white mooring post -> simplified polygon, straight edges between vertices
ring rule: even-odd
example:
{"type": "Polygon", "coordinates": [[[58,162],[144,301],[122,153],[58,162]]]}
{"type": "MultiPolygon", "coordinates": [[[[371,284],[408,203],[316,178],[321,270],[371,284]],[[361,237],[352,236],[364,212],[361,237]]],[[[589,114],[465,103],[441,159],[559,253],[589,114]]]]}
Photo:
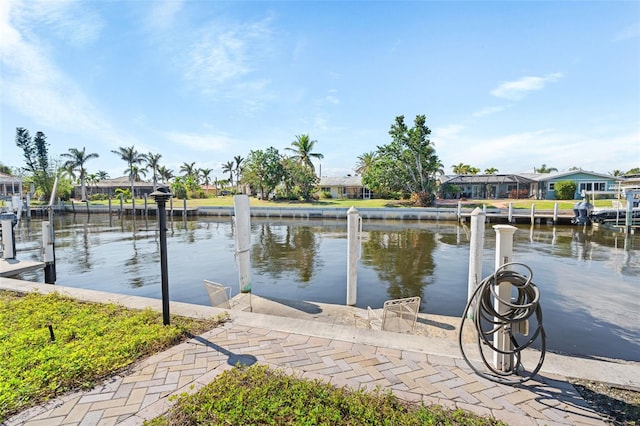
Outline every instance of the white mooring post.
{"type": "Polygon", "coordinates": [[[14,242],[13,223],[13,219],[3,219],[1,222],[3,252],[2,257],[6,259],[15,259],[16,253],[14,242]]]}
{"type": "Polygon", "coordinates": [[[511,201],[508,205],[508,221],[509,223],[513,223],[513,204],[511,201]]]}
{"type": "Polygon", "coordinates": [[[638,191],[627,191],[626,202],[627,205],[625,217],[625,231],[627,234],[631,234],[633,222],[633,215],[634,195],[638,191]]]}
{"type": "Polygon", "coordinates": [[[459,201],[457,207],[457,216],[459,224],[461,221],[462,223],[462,203],[463,202],[459,201]]]}
{"type": "Polygon", "coordinates": [[[45,263],[45,283],[51,284],[55,284],[56,278],[55,252],[53,228],[50,224],[50,221],[43,221],[42,224],[43,248],[43,259],[45,263]]]}
{"type": "MultiPolygon", "coordinates": [[[[496,246],[495,271],[503,265],[512,261],[513,249],[513,236],[517,228],[510,225],[494,225],[494,229],[496,233],[496,246]]],[[[514,361],[512,356],[494,352],[494,368],[504,372],[508,372],[512,370],[514,361]]],[[[495,339],[494,346],[500,350],[505,351],[513,351],[513,346],[506,332],[499,331],[493,335],[495,339]]],[[[510,282],[494,283],[499,286],[496,292],[499,298],[507,301],[511,301],[511,291],[512,287],[510,282]]],[[[494,309],[501,314],[506,312],[509,308],[501,303],[496,299],[494,302],[494,309]]]]}
{"type": "MultiPolygon", "coordinates": [[[[468,301],[470,300],[478,285],[482,278],[482,265],[484,238],[485,213],[476,207],[471,214],[470,229],[471,233],[470,242],[470,256],[469,263],[468,286],[468,301]]],[[[471,318],[473,310],[470,308],[468,316],[471,318]]]]}
{"type": "Polygon", "coordinates": [[[347,256],[347,294],[346,299],[347,305],[355,305],[357,297],[357,271],[358,261],[360,257],[360,241],[362,221],[357,209],[352,206],[347,213],[347,241],[348,245],[347,256]]]}
{"type": "Polygon", "coordinates": [[[536,210],[535,208],[535,204],[532,204],[531,207],[531,211],[530,216],[531,224],[534,224],[535,222],[535,214],[536,210]]]}
{"type": "Polygon", "coordinates": [[[247,293],[251,292],[250,259],[250,218],[249,197],[244,194],[234,195],[234,210],[236,253],[238,257],[239,277],[239,285],[241,293],[247,293]]]}
{"type": "Polygon", "coordinates": [[[554,205],[553,218],[553,223],[556,224],[557,224],[558,220],[558,213],[559,207],[557,201],[554,205]]]}

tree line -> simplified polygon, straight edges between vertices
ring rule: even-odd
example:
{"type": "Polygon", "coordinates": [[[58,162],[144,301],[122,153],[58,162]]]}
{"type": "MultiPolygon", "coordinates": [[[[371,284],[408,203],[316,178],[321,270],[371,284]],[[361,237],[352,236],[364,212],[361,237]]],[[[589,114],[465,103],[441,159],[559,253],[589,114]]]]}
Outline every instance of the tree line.
{"type": "MultiPolygon", "coordinates": [[[[239,155],[221,165],[222,179],[212,177],[213,169],[196,167],[195,162],[181,164],[178,174],[161,164],[162,155],[158,153],[141,153],[133,146],[123,147],[110,151],[126,163],[124,174],[128,177],[130,188],[117,190],[135,201],[135,182],[151,174],[154,190],[160,183],[170,186],[172,193],[179,198],[205,197],[206,193],[201,186],[209,187],[213,184],[216,194],[219,188],[230,188],[229,192],[241,192],[241,184],[263,199],[271,198],[311,200],[317,192],[320,178],[316,173],[313,160],[322,160],[324,155],[315,151],[317,141],[310,138],[309,134],[299,134],[282,153],[275,147],[250,151],[246,158],[239,155]]],[[[389,130],[390,142],[358,156],[354,171],[361,176],[363,185],[382,198],[409,198],[416,206],[432,205],[439,183],[439,176],[444,175],[444,168],[429,137],[432,132],[426,124],[426,115],[417,115],[410,128],[402,114],[396,117],[389,130]]],[[[16,145],[22,149],[25,165],[21,170],[29,183],[36,187],[36,195],[43,199],[50,197],[55,177],[59,178],[58,191],[62,198],[69,197],[75,183],[80,184],[81,200],[87,200],[87,186],[109,178],[107,172],[88,173],[86,163],[100,156],[96,153],[88,153],[85,148],[70,148],[56,160],[49,159],[47,136],[39,130],[32,139],[27,129],[19,127],[16,131],[16,145]]],[[[455,175],[477,175],[481,170],[463,162],[450,166],[455,175]]],[[[558,170],[544,164],[533,169],[535,173],[550,173],[558,170]]],[[[616,169],[610,175],[640,174],[640,168],[635,168],[625,173],[616,169]]],[[[499,169],[491,167],[484,170],[484,175],[496,174],[499,169]]],[[[0,165],[0,171],[10,172],[10,168],[0,165]]],[[[580,170],[577,166],[569,170],[580,170]]]]}

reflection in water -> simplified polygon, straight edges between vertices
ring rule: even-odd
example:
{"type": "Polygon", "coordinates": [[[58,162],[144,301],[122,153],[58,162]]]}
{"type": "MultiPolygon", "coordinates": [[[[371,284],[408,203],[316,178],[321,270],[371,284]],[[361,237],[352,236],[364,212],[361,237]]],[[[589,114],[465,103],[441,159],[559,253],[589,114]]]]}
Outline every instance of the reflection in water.
{"type": "Polygon", "coordinates": [[[363,250],[362,263],[373,268],[377,273],[380,280],[388,283],[388,295],[390,299],[394,299],[417,296],[423,297],[423,287],[431,283],[434,266],[432,253],[435,247],[434,233],[419,229],[372,231],[367,233],[368,237],[363,243],[363,250]]]}
{"type": "Polygon", "coordinates": [[[290,272],[295,271],[298,279],[303,283],[307,283],[313,278],[315,270],[323,266],[317,254],[319,244],[313,229],[309,226],[279,225],[272,225],[264,222],[256,227],[252,227],[252,233],[257,235],[254,240],[251,250],[251,257],[252,265],[258,274],[266,274],[272,278],[281,278],[283,272],[290,272]]]}
{"type": "MultiPolygon", "coordinates": [[[[578,355],[616,357],[640,361],[640,323],[636,320],[640,295],[640,241],[637,237],[589,227],[527,225],[519,227],[514,236],[514,260],[528,265],[534,270],[534,281],[540,289],[549,349],[578,355]]],[[[419,295],[423,297],[421,311],[431,314],[459,316],[466,305],[469,251],[469,229],[454,223],[364,220],[363,228],[362,258],[358,267],[358,307],[381,307],[386,299],[419,295]]],[[[153,218],[80,215],[55,215],[57,284],[155,298],[161,297],[157,222],[153,218]]],[[[346,302],[346,221],[316,220],[273,220],[252,217],[252,286],[255,294],[275,299],[342,304],[346,302]]],[[[192,303],[209,304],[201,281],[206,278],[232,286],[236,294],[238,275],[235,260],[234,232],[231,218],[204,218],[172,219],[168,242],[168,269],[171,300],[192,303]]],[[[16,242],[19,259],[41,260],[42,219],[22,220],[16,227],[16,242]]],[[[486,228],[483,262],[483,276],[489,275],[494,265],[495,232],[489,223],[486,228]]],[[[44,282],[42,270],[23,274],[22,279],[44,282]]]]}

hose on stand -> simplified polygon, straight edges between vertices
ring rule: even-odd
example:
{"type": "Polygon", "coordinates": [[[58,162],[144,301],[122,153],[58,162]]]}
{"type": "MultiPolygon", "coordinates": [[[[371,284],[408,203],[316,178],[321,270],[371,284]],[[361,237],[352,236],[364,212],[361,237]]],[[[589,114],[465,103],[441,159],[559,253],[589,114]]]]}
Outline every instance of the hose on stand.
{"type": "Polygon", "coordinates": [[[542,366],[546,351],[546,336],[542,319],[542,311],[539,303],[540,295],[538,288],[532,281],[533,271],[525,264],[512,262],[502,265],[492,274],[479,283],[466,306],[460,327],[458,343],[464,359],[474,372],[482,377],[499,383],[512,385],[522,383],[530,379],[536,375],[542,366]],[[464,350],[462,334],[465,323],[468,318],[473,319],[477,335],[477,344],[484,365],[491,373],[480,371],[468,358],[464,350]],[[522,351],[532,345],[540,337],[541,341],[540,357],[536,366],[530,373],[526,372],[522,363],[522,351]],[[502,371],[493,366],[486,358],[483,349],[483,345],[487,346],[492,351],[509,357],[513,360],[510,371],[502,371]],[[523,334],[532,335],[525,343],[519,343],[515,336],[526,323],[526,329],[530,330],[528,324],[534,315],[538,325],[532,334],[528,331],[523,334]],[[500,283],[509,283],[517,290],[517,295],[506,300],[498,296],[498,288],[500,283]],[[506,350],[496,347],[498,333],[504,333],[512,345],[513,350],[506,350]],[[499,301],[503,308],[504,312],[498,313],[494,306],[494,301],[499,301]],[[523,268],[528,271],[528,276],[509,269],[515,266],[517,270],[523,268]],[[508,377],[513,375],[518,378],[508,377]]]}

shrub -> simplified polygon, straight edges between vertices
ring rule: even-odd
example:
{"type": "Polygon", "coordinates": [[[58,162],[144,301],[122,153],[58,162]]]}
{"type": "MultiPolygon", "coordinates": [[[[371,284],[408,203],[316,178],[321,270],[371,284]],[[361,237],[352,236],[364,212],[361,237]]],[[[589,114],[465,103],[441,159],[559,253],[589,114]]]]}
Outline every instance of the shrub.
{"type": "Polygon", "coordinates": [[[562,181],[556,182],[554,186],[555,198],[559,200],[570,200],[574,199],[576,188],[577,190],[577,183],[573,181],[569,180],[562,181]]]}

